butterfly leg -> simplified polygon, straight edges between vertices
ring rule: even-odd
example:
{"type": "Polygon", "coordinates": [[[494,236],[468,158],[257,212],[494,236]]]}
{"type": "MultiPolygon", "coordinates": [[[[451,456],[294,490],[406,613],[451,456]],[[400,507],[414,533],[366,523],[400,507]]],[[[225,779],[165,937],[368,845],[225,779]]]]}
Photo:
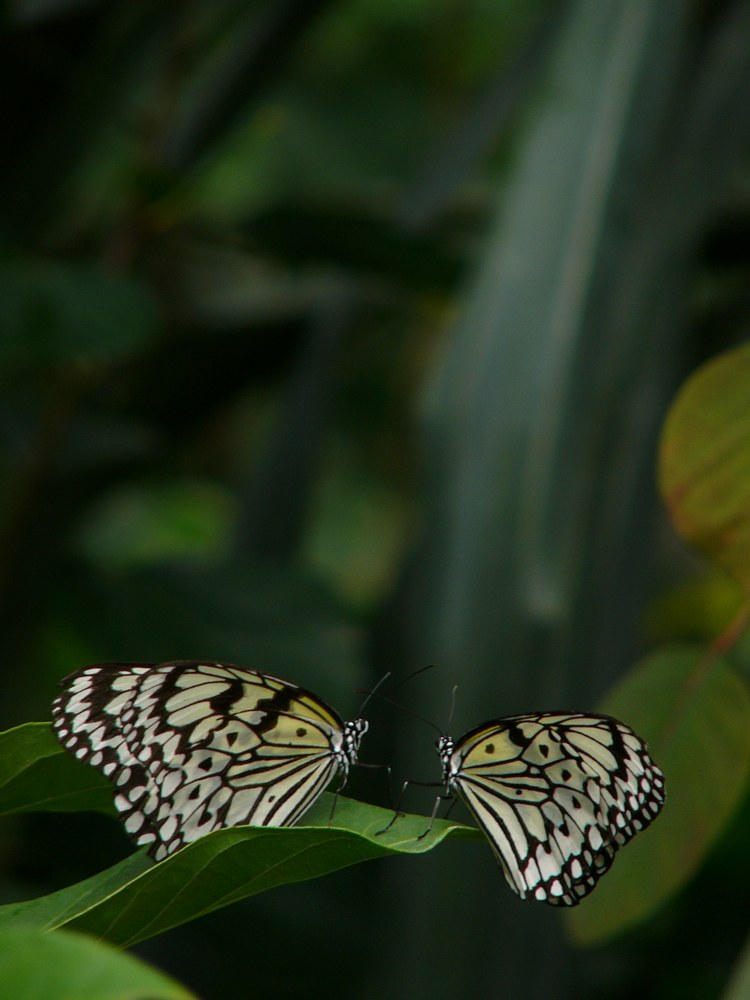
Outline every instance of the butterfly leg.
{"type": "Polygon", "coordinates": [[[416,785],[422,787],[442,787],[441,783],[435,782],[423,782],[415,780],[407,780],[403,784],[397,801],[394,810],[394,815],[387,825],[382,829],[375,832],[376,836],[386,833],[395,823],[399,816],[403,815],[401,807],[407,788],[411,785],[416,785]]]}
{"type": "Polygon", "coordinates": [[[428,836],[433,827],[441,802],[450,801],[450,804],[443,819],[447,819],[457,800],[454,795],[442,793],[436,796],[431,815],[429,824],[426,830],[416,838],[421,840],[428,836]]]}
{"type": "Polygon", "coordinates": [[[412,782],[407,780],[404,781],[397,800],[395,806],[393,806],[394,812],[392,818],[386,826],[379,830],[375,831],[375,836],[381,835],[387,832],[395,823],[399,816],[404,815],[401,811],[401,805],[407,788],[412,782]]]}
{"type": "MultiPolygon", "coordinates": [[[[392,770],[390,765],[373,763],[367,763],[358,761],[356,766],[366,768],[384,770],[386,771],[387,779],[388,799],[391,806],[393,802],[392,781],[392,770]]],[[[333,793],[333,799],[329,816],[328,825],[332,825],[338,798],[346,785],[348,776],[344,776],[343,780],[333,793]]]]}

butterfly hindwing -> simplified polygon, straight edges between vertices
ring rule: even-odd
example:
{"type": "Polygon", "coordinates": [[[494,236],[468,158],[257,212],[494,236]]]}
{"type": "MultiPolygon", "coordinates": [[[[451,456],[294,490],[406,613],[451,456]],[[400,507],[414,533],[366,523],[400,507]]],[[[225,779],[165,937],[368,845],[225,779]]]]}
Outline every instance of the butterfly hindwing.
{"type": "Polygon", "coordinates": [[[53,703],[54,728],[63,745],[77,757],[97,768],[116,784],[115,803],[127,831],[139,846],[146,845],[157,860],[215,829],[245,823],[267,826],[291,825],[303,814],[336,774],[355,762],[359,741],[367,726],[361,719],[347,724],[317,697],[295,685],[262,673],[224,664],[178,661],[164,664],[105,664],[87,667],[63,681],[64,692],[53,703]]]}
{"type": "Polygon", "coordinates": [[[609,869],[616,851],[655,818],[664,802],[664,780],[643,742],[629,727],[608,716],[558,712],[515,716],[489,722],[467,733],[454,744],[448,737],[439,742],[447,787],[462,797],[487,836],[511,887],[523,898],[531,898],[557,905],[574,905],[592,890],[600,876],[609,869]]]}

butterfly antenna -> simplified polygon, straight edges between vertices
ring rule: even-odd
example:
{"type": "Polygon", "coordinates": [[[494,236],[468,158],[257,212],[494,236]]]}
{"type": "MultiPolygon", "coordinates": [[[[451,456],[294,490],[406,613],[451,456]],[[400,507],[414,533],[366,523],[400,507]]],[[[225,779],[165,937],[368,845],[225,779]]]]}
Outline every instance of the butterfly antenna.
{"type": "Polygon", "coordinates": [[[458,689],[458,685],[454,685],[451,695],[451,703],[447,727],[448,731],[450,729],[455,709],[456,701],[456,694],[458,689]]]}
{"type": "MultiPolygon", "coordinates": [[[[407,714],[431,727],[441,736],[445,735],[441,729],[431,721],[404,706],[399,702],[379,692],[384,683],[392,676],[392,672],[387,672],[380,680],[371,691],[367,692],[359,714],[360,716],[369,702],[375,695],[381,700],[399,709],[407,714]]],[[[395,685],[397,689],[410,680],[424,672],[434,668],[435,664],[429,664],[413,671],[395,685]]]]}
{"type": "Polygon", "coordinates": [[[435,664],[429,664],[413,671],[400,680],[396,685],[396,690],[403,685],[403,684],[424,672],[435,668],[435,664]]]}
{"type": "Polygon", "coordinates": [[[445,735],[441,729],[436,724],[415,712],[407,708],[399,702],[381,693],[377,693],[377,698],[395,707],[416,719],[424,723],[432,728],[441,736],[445,735]]]}
{"type": "Polygon", "coordinates": [[[373,697],[388,679],[392,676],[392,672],[387,672],[367,694],[358,712],[358,718],[361,718],[367,705],[373,697]]]}

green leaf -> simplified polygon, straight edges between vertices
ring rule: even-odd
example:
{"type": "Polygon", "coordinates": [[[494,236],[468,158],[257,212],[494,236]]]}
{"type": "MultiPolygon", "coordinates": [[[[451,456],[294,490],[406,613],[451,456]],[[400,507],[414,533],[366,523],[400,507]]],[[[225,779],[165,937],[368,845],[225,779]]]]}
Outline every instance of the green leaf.
{"type": "MultiPolygon", "coordinates": [[[[437,820],[427,836],[422,837],[429,821],[423,816],[401,816],[387,832],[378,834],[392,820],[392,812],[338,796],[331,824],[333,795],[325,794],[304,817],[304,826],[282,829],[239,827],[222,830],[192,844],[157,866],[141,850],[116,865],[78,884],[40,898],[0,907],[0,929],[24,923],[47,930],[68,926],[94,933],[120,945],[129,945],[235,901],[280,885],[311,879],[369,859],[397,853],[420,853],[430,850],[448,836],[480,836],[476,829],[437,820]]],[[[55,741],[49,723],[30,723],[0,734],[0,811],[99,809],[112,811],[112,785],[93,769],[77,761],[55,741]]]]}
{"type": "Polygon", "coordinates": [[[116,360],[133,353],[148,343],[158,328],[156,308],[152,295],[141,282],[105,271],[92,265],[59,263],[40,260],[0,261],[0,323],[4,332],[0,348],[0,358],[7,366],[52,366],[84,360],[98,362],[116,360]]]}
{"type": "Polygon", "coordinates": [[[156,564],[170,559],[215,557],[228,550],[231,505],[228,493],[210,482],[185,479],[167,484],[133,483],[112,490],[90,509],[78,533],[78,545],[95,561],[115,567],[156,564]]]}
{"type": "Polygon", "coordinates": [[[675,526],[682,537],[730,573],[746,591],[750,591],[750,408],[750,343],[719,356],[698,370],[684,385],[672,406],[663,431],[660,460],[660,487],[675,526]]]}
{"type": "Polygon", "coordinates": [[[739,957],[734,967],[729,984],[721,995],[721,1000],[747,1000],[750,995],[750,936],[745,942],[739,957]]]}
{"type": "Polygon", "coordinates": [[[750,771],[750,694],[745,683],[726,662],[695,646],[668,646],[650,656],[634,669],[606,703],[605,710],[629,723],[648,740],[654,758],[665,773],[667,798],[663,811],[654,823],[618,854],[612,869],[593,893],[567,917],[573,937],[582,944],[600,943],[647,917],[693,875],[741,800],[750,771]]]}
{"type": "Polygon", "coordinates": [[[236,827],[218,831],[193,843],[156,866],[140,851],[117,865],[78,884],[38,899],[0,907],[0,933],[5,927],[23,925],[51,929],[67,926],[93,933],[120,946],[128,946],[244,898],[281,885],[310,879],[371,859],[395,854],[424,853],[449,836],[479,836],[478,831],[456,824],[436,820],[428,835],[421,838],[428,821],[421,816],[402,816],[387,832],[377,835],[392,819],[392,812],[342,798],[337,800],[333,825],[329,825],[333,797],[326,793],[304,817],[305,825],[288,828],[236,827]]]}
{"type": "Polygon", "coordinates": [[[134,957],[120,953],[108,945],[79,934],[67,932],[46,933],[30,927],[4,928],[0,932],[0,982],[3,996],[20,1000],[144,1000],[195,1000],[195,995],[173,980],[134,957]]]}
{"type": "Polygon", "coordinates": [[[26,724],[0,734],[0,814],[37,810],[62,811],[96,810],[113,812],[112,785],[93,768],[78,761],[63,749],[54,736],[48,722],[26,724]]]}

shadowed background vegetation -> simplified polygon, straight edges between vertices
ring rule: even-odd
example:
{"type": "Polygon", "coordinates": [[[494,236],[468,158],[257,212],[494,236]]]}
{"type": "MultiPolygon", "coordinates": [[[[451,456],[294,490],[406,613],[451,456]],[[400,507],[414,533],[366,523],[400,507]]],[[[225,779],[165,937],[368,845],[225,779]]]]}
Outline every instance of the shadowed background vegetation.
{"type": "MultiPolygon", "coordinates": [[[[656,491],[657,442],[671,400],[689,370],[747,337],[750,315],[750,2],[746,0],[444,0],[172,0],[19,0],[6,6],[0,40],[4,133],[0,172],[0,630],[3,645],[1,728],[47,718],[58,678],[87,663],[108,660],[224,659],[302,682],[351,719],[367,690],[389,669],[400,679],[431,662],[437,666],[398,690],[399,701],[444,728],[456,684],[455,735],[486,719],[523,710],[596,709],[642,656],[664,641],[712,641],[730,623],[738,593],[679,543],[656,491]]],[[[746,933],[749,877],[744,769],[737,776],[712,851],[684,868],[683,886],[618,936],[602,942],[551,908],[520,903],[508,890],[485,844],[455,841],[424,857],[393,857],[256,896],[139,945],[135,951],[207,1000],[235,995],[528,998],[724,997],[746,933]]],[[[120,827],[99,813],[36,813],[4,819],[0,832],[0,901],[48,894],[113,864],[130,851],[120,827]]],[[[393,764],[397,779],[439,777],[430,728],[374,700],[362,759],[393,764]]],[[[358,771],[346,794],[387,806],[383,773],[358,771]]],[[[634,725],[654,701],[647,685],[632,701],[634,725]]],[[[407,808],[429,813],[432,790],[413,790],[407,808]]],[[[748,674],[750,651],[740,643],[733,665],[748,674]]]]}

